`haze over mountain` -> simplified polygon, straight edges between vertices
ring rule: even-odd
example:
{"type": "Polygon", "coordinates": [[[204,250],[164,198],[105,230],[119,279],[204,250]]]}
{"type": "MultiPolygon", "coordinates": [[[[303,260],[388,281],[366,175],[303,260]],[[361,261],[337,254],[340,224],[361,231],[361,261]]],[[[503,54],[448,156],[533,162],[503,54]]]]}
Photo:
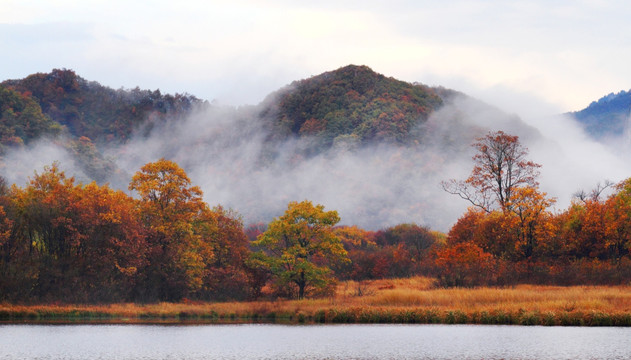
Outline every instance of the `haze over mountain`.
{"type": "Polygon", "coordinates": [[[589,139],[572,118],[538,119],[521,119],[453,90],[403,82],[374,72],[366,66],[349,65],[308,79],[296,81],[271,94],[256,106],[228,107],[206,102],[189,95],[163,95],[159,91],[111,89],[83,79],[70,70],[55,70],[49,74],[35,74],[21,80],[4,81],[0,87],[2,115],[3,177],[21,186],[33,172],[57,160],[62,168],[82,181],[110,182],[114,187],[126,189],[132,174],[144,164],[163,157],[176,161],[186,170],[194,183],[201,186],[207,202],[232,208],[242,214],[246,223],[268,221],[282,212],[289,201],[308,199],[339,211],[343,223],[374,229],[405,222],[414,222],[445,231],[462,214],[467,204],[441,190],[440,181],[451,178],[465,178],[471,169],[472,141],[493,129],[517,135],[531,150],[531,159],[543,164],[541,182],[543,190],[559,198],[559,208],[566,207],[574,190],[591,187],[605,178],[617,181],[631,174],[628,164],[610,149],[589,139]],[[27,106],[33,120],[23,118],[27,106]]]}

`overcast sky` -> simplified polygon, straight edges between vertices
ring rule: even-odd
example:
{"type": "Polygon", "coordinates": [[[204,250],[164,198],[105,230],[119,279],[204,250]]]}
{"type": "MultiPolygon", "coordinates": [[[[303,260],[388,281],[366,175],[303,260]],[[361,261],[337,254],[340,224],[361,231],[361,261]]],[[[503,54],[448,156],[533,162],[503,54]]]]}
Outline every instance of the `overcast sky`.
{"type": "Polygon", "coordinates": [[[552,113],[579,110],[605,94],[631,88],[631,2],[598,0],[573,1],[539,0],[520,1],[480,0],[452,1],[370,1],[303,1],[105,0],[0,0],[0,80],[20,78],[36,72],[48,72],[54,68],[74,69],[81,77],[112,87],[155,89],[170,93],[188,92],[201,98],[232,105],[257,104],[269,93],[288,83],[350,64],[367,65],[379,73],[407,81],[454,88],[513,112],[552,113]]]}

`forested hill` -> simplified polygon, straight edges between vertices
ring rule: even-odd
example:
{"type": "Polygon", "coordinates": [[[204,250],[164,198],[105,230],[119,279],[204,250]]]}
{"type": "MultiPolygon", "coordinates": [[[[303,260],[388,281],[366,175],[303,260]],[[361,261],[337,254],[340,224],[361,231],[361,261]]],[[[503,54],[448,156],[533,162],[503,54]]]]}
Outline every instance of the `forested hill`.
{"type": "Polygon", "coordinates": [[[631,91],[620,91],[618,94],[611,93],[592,103],[586,108],[580,111],[571,113],[584,127],[587,132],[596,139],[600,139],[620,136],[630,129],[628,129],[631,115],[631,91]]]}
{"type": "MultiPolygon", "coordinates": [[[[391,148],[410,149],[418,144],[438,142],[444,154],[447,147],[467,147],[475,137],[484,134],[486,128],[476,125],[474,113],[488,119],[496,119],[506,131],[519,121],[455,91],[402,81],[376,73],[367,66],[348,65],[344,67],[292,83],[269,95],[258,105],[233,108],[212,105],[191,95],[163,94],[158,90],[124,89],[116,90],[82,78],[72,70],[56,69],[48,73],[37,73],[18,80],[6,80],[0,84],[0,168],[7,178],[18,172],[16,164],[34,164],[33,159],[43,159],[40,150],[21,155],[9,149],[29,150],[36,146],[38,138],[53,138],[55,145],[63,154],[46,157],[47,162],[58,160],[78,171],[82,181],[95,180],[99,183],[125,184],[125,177],[136,170],[130,163],[137,165],[162,157],[175,160],[189,170],[208,163],[209,158],[223,159],[227,157],[255,159],[258,167],[288,162],[293,166],[325,152],[332,155],[364,150],[373,145],[386,145],[391,148]],[[17,155],[7,160],[7,154],[17,155]]],[[[30,169],[21,166],[20,174],[30,174],[44,165],[39,164],[30,169]]]]}
{"type": "Polygon", "coordinates": [[[93,81],[88,81],[76,75],[73,70],[55,69],[49,73],[37,73],[20,80],[6,80],[0,84],[0,165],[11,150],[29,149],[38,139],[45,138],[51,139],[70,156],[71,162],[79,168],[89,179],[102,183],[108,181],[118,168],[114,161],[105,157],[102,152],[105,147],[111,147],[126,143],[134,134],[141,133],[148,134],[152,128],[169,120],[181,120],[205,102],[190,95],[162,95],[159,90],[121,89],[115,90],[93,81]]]}
{"type": "Polygon", "coordinates": [[[428,119],[429,114],[442,105],[442,100],[434,90],[426,86],[409,83],[386,77],[375,72],[366,66],[349,65],[345,67],[303,80],[297,81],[268,96],[261,105],[261,115],[272,129],[270,136],[281,141],[292,136],[314,137],[313,151],[318,151],[338,144],[357,145],[378,142],[405,144],[411,139],[411,133],[415,126],[428,119]]]}
{"type": "MultiPolygon", "coordinates": [[[[86,137],[97,143],[116,141],[124,141],[129,138],[134,130],[147,121],[154,122],[169,118],[184,116],[189,113],[195,104],[199,104],[203,101],[187,94],[163,95],[159,91],[141,90],[137,87],[130,90],[121,89],[117,90],[100,85],[98,82],[88,81],[78,76],[74,71],[65,69],[55,69],[49,73],[37,73],[20,80],[6,80],[0,84],[3,92],[12,91],[20,94],[24,102],[29,103],[34,100],[41,109],[35,109],[31,111],[36,117],[39,110],[53,121],[62,126],[74,137],[86,137]]],[[[3,110],[1,121],[3,126],[7,126],[5,107],[11,107],[5,99],[0,99],[3,110]]],[[[13,136],[21,137],[25,142],[34,137],[19,131],[17,127],[13,136]]],[[[44,127],[41,134],[57,131],[58,129],[49,130],[45,128],[48,124],[43,120],[38,120],[44,127]]],[[[3,144],[10,130],[3,129],[3,144]]],[[[19,108],[13,113],[22,114],[19,108]]]]}
{"type": "Polygon", "coordinates": [[[442,230],[463,211],[460,207],[449,202],[452,196],[440,190],[439,183],[470,163],[470,143],[489,131],[499,129],[533,143],[542,136],[518,118],[455,91],[400,81],[377,73],[366,66],[349,65],[332,71],[294,82],[269,95],[258,105],[234,107],[211,104],[189,95],[165,95],[156,90],[115,90],[81,78],[71,70],[54,70],[48,74],[35,74],[20,80],[3,81],[0,85],[11,99],[11,111],[3,110],[0,124],[7,127],[6,138],[15,140],[0,157],[0,175],[10,183],[21,185],[46,166],[58,161],[60,169],[85,184],[94,180],[99,184],[109,183],[113,188],[127,189],[132,175],[144,165],[162,158],[173,161],[186,170],[203,191],[209,204],[219,204],[238,211],[248,223],[267,222],[285,208],[289,200],[308,199],[338,210],[346,223],[372,229],[407,222],[426,224],[442,230]]]}

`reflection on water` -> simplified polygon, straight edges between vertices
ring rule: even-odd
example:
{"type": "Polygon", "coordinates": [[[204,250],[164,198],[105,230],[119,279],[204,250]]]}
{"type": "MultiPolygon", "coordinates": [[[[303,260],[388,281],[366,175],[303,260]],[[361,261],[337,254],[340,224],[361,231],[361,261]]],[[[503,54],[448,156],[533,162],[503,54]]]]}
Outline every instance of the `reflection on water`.
{"type": "Polygon", "coordinates": [[[0,330],[0,359],[236,359],[580,359],[631,359],[631,328],[534,327],[457,325],[324,325],[302,326],[266,325],[210,325],[188,326],[124,325],[1,325],[0,330]]]}

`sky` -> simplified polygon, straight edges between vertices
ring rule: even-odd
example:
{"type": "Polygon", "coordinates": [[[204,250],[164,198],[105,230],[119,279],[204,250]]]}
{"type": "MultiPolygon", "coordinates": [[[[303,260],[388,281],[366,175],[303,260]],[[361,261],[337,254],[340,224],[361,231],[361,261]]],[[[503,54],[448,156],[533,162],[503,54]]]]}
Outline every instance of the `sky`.
{"type": "Polygon", "coordinates": [[[580,110],[606,94],[629,89],[631,76],[631,33],[628,20],[631,15],[631,2],[598,0],[573,1],[541,0],[517,1],[483,0],[449,1],[402,0],[374,1],[337,0],[316,2],[241,0],[219,1],[189,0],[0,0],[0,80],[22,78],[35,72],[48,72],[55,68],[73,69],[81,77],[115,88],[159,89],[164,93],[186,93],[227,105],[258,104],[268,94],[293,81],[306,78],[350,64],[367,65],[377,72],[402,80],[457,89],[512,113],[528,116],[580,110]]]}

